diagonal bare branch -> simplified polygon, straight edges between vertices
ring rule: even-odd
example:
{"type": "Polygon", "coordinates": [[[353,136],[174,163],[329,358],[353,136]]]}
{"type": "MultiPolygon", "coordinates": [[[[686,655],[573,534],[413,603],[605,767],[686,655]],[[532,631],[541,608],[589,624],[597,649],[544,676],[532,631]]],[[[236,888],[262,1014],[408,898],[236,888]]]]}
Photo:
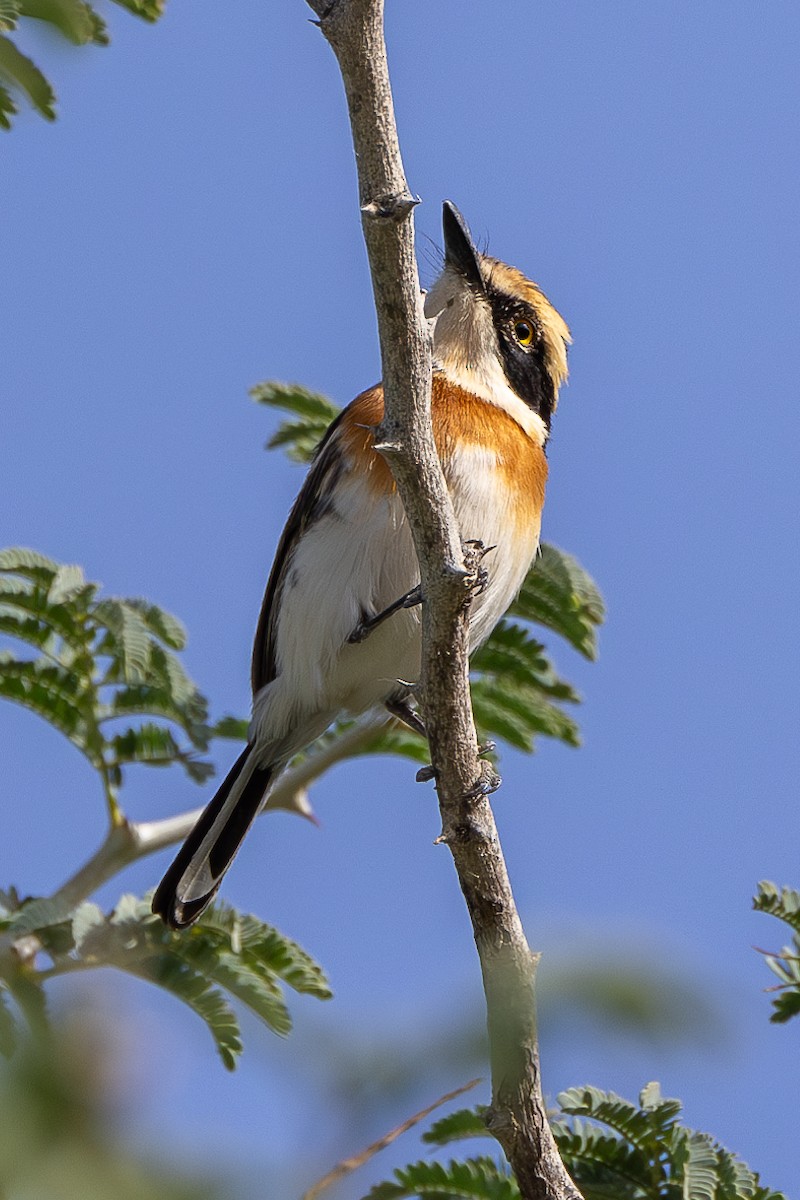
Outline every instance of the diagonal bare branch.
{"type": "Polygon", "coordinates": [[[341,1161],[313,1185],[300,1200],[315,1200],[328,1188],[362,1166],[378,1153],[383,1150],[403,1134],[430,1115],[438,1108],[475,1087],[481,1079],[475,1079],[462,1086],[442,1096],[431,1104],[408,1118],[399,1125],[355,1155],[341,1161]]]}

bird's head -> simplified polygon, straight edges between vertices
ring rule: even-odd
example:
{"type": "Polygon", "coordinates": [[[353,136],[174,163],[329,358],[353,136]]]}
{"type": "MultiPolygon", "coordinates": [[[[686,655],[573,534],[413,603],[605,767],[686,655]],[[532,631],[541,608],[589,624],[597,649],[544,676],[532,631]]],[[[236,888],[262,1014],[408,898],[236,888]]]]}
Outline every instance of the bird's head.
{"type": "Polygon", "coordinates": [[[508,410],[532,436],[543,444],[549,434],[551,418],[557,404],[559,387],[567,377],[567,347],[571,340],[568,325],[536,285],[517,269],[478,251],[458,209],[448,200],[443,205],[444,268],[425,299],[425,316],[435,319],[433,338],[434,362],[455,383],[508,410]]]}

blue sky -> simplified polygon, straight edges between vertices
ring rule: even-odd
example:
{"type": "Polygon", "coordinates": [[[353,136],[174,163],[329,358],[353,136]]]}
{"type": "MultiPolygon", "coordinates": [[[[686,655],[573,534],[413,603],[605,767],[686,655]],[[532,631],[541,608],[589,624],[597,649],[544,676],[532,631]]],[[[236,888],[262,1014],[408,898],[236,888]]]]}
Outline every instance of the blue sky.
{"type": "MultiPolygon", "coordinates": [[[[388,35],[400,133],[411,189],[422,197],[417,224],[424,278],[431,279],[427,238],[439,243],[440,200],[452,197],[489,250],[533,275],[572,325],[571,378],[554,423],[544,537],[577,555],[601,584],[610,613],[595,666],[554,644],[555,661],[583,692],[581,751],[542,743],[535,758],[506,754],[495,806],[520,907],[544,967],[585,953],[642,955],[713,995],[723,1028],[714,1044],[671,1048],[634,1044],[584,1029],[542,1041],[547,1091],[588,1082],[632,1095],[651,1077],[685,1101],[688,1123],[714,1133],[776,1187],[798,1191],[795,1115],[800,1105],[799,1025],[769,1026],[768,972],[751,946],[779,944],[779,925],[748,911],[756,882],[765,877],[800,886],[797,603],[798,423],[798,8],[789,4],[471,4],[388,0],[388,35]]],[[[26,544],[83,567],[115,594],[145,594],[182,617],[191,634],[187,663],[218,713],[247,711],[249,647],[274,546],[302,472],[261,449],[275,422],[247,399],[247,388],[265,377],[301,381],[343,403],[379,376],[378,351],[342,90],[332,56],[301,4],[182,5],[175,0],[154,29],[111,11],[112,47],[78,52],[44,39],[34,49],[56,83],[61,113],[55,126],[26,113],[0,144],[1,544],[26,544]]],[[[197,1021],[146,988],[106,980],[107,995],[151,1052],[136,1051],[130,1128],[178,1152],[270,1164],[280,1152],[304,1159],[319,1089],[301,1067],[304,1039],[351,1029],[417,1029],[475,1001],[477,964],[451,864],[440,847],[434,798],[401,761],[342,766],[315,793],[319,831],[280,813],[260,823],[226,882],[226,898],[276,923],[321,958],[338,997],[327,1006],[300,1004],[298,1033],[283,1045],[251,1028],[242,1070],[227,1078],[197,1021]]],[[[30,714],[0,708],[5,763],[0,789],[1,877],[31,892],[51,889],[102,836],[103,816],[95,782],[76,754],[30,714]]],[[[198,804],[202,793],[176,773],[137,772],[126,791],[130,815],[155,818],[198,804]]],[[[155,884],[168,856],[133,869],[101,898],[155,884]]]]}

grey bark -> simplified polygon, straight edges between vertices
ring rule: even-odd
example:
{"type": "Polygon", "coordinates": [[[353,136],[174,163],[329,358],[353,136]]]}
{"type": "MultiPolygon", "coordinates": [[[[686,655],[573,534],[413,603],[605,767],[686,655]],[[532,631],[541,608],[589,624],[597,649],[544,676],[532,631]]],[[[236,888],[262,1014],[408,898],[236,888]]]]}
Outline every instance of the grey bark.
{"type": "Polygon", "coordinates": [[[385,417],[375,437],[392,471],[409,520],[419,560],[423,594],[423,668],[419,698],[426,721],[442,819],[442,841],[449,845],[472,923],[486,995],[493,1093],[487,1126],[504,1149],[525,1200],[581,1200],[563,1165],[548,1123],[542,1094],[535,1021],[534,980],[537,958],[529,949],[515,904],[490,804],[480,790],[488,768],[478,757],[468,677],[468,609],[480,559],[466,562],[433,439],[430,415],[431,362],[429,334],[423,313],[414,249],[413,212],[415,202],[405,178],[396,129],[383,30],[383,0],[307,0],[338,60],[346,93],[358,172],[359,198],[378,320],[385,392],[385,417]]]}

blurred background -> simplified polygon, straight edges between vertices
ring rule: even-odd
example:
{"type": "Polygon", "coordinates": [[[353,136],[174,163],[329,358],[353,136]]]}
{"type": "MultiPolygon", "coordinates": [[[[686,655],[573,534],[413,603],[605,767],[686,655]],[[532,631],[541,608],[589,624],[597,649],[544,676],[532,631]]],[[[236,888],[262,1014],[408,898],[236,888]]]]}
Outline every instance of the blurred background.
{"type": "MultiPolygon", "coordinates": [[[[535,278],[572,325],[571,379],[554,422],[544,537],[576,555],[598,581],[609,606],[597,665],[553,644],[557,665],[582,691],[580,751],[541,741],[535,758],[506,753],[495,810],[530,943],[541,952],[541,1049],[547,1094],[587,1082],[633,1097],[650,1078],[685,1102],[687,1123],[712,1132],[776,1188],[797,1189],[798,1025],[769,1026],[768,973],[753,944],[776,948],[782,929],[749,908],[759,878],[800,885],[797,600],[800,589],[797,383],[799,10],[788,4],[573,5],[509,0],[501,6],[389,1],[386,21],[397,113],[426,283],[434,275],[443,197],[455,200],[480,243],[535,278]]],[[[303,4],[172,2],[156,27],[110,10],[111,48],[77,50],[28,30],[19,38],[57,85],[60,115],[54,126],[25,111],[0,143],[1,544],[24,544],[83,567],[112,593],[147,596],[179,615],[191,633],[186,662],[217,713],[247,713],[250,644],[271,556],[303,470],[262,449],[278,419],[249,401],[247,388],[266,377],[299,381],[344,403],[379,376],[378,349],[343,95],[334,60],[303,4]]],[[[57,982],[51,1001],[67,1022],[66,1093],[86,1095],[90,1150],[129,1167],[130,1195],[156,1194],[296,1197],[329,1167],[440,1094],[482,1072],[482,996],[468,922],[448,853],[432,844],[439,830],[435,798],[402,759],[343,764],[313,791],[320,829],[279,812],[258,823],[226,883],[226,898],[292,935],[327,967],[335,999],[291,998],[296,1031],[282,1042],[245,1017],[245,1055],[235,1075],[221,1069],[204,1025],[154,988],[112,975],[57,982]]],[[[75,751],[32,714],[1,706],[0,881],[34,894],[52,891],[102,839],[105,817],[96,779],[75,751]]],[[[198,805],[205,795],[179,772],[133,771],[122,801],[132,818],[162,817],[198,805]]],[[[354,1197],[420,1149],[413,1132],[331,1197],[354,1197]]],[[[142,861],[97,897],[103,905],[155,885],[169,857],[142,861]]],[[[23,1127],[28,1109],[12,1099],[42,1072],[33,1060],[17,1064],[0,1101],[23,1127]]],[[[68,1195],[63,1169],[54,1181],[20,1184],[19,1195],[68,1195]]]]}

